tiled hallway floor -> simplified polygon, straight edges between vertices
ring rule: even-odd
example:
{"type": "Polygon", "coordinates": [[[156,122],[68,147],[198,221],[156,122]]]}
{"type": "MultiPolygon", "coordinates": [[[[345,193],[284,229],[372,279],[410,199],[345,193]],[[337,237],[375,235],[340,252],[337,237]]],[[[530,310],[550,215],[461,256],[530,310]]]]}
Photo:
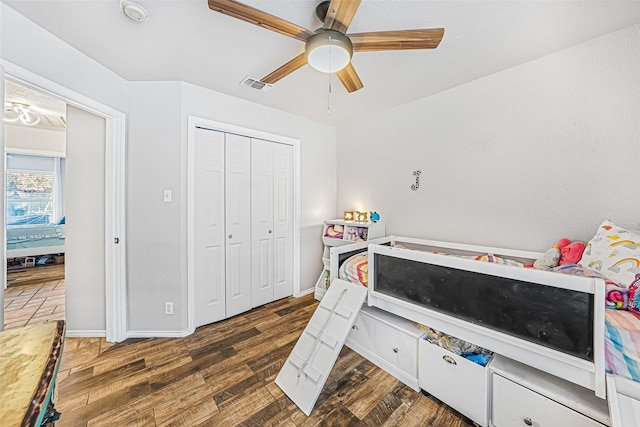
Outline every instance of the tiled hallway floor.
{"type": "Polygon", "coordinates": [[[9,329],[24,326],[28,324],[39,323],[54,320],[65,320],[65,294],[64,279],[56,279],[54,280],[10,287],[4,290],[4,325],[5,329],[9,329]]]}

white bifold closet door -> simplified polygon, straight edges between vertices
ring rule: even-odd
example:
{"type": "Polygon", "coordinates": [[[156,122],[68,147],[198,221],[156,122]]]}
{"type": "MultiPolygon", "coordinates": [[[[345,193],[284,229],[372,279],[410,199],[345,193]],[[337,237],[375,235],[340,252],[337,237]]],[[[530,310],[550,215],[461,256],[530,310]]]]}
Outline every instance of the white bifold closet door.
{"type": "Polygon", "coordinates": [[[226,317],[230,317],[251,309],[251,160],[251,138],[225,133],[226,142],[225,205],[227,239],[226,244],[226,317]]]}
{"type": "Polygon", "coordinates": [[[197,128],[194,161],[194,230],[192,238],[194,239],[194,295],[193,299],[195,325],[200,326],[226,318],[225,265],[225,256],[226,234],[224,197],[225,193],[225,133],[197,128]]]}
{"type": "Polygon", "coordinates": [[[197,128],[194,161],[194,222],[193,227],[194,255],[194,318],[196,327],[230,317],[275,300],[292,295],[293,287],[293,146],[205,129],[197,128]]]}
{"type": "Polygon", "coordinates": [[[293,275],[292,261],[293,257],[293,240],[292,215],[293,209],[292,178],[293,150],[292,146],[256,139],[252,139],[252,267],[252,307],[256,307],[281,298],[292,295],[293,287],[292,283],[293,275]]]}

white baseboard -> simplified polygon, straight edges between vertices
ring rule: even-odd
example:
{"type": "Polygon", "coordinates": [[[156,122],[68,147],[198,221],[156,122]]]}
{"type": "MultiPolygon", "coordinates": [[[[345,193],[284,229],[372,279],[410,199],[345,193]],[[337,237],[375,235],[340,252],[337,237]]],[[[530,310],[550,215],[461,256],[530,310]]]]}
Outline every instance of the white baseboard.
{"type": "Polygon", "coordinates": [[[147,331],[143,330],[135,331],[127,331],[127,338],[181,338],[190,335],[195,331],[187,329],[180,331],[147,331]]]}
{"type": "Polygon", "coordinates": [[[302,290],[301,290],[293,297],[302,297],[309,294],[314,292],[315,290],[315,288],[313,287],[308,289],[302,290]]]}
{"type": "Polygon", "coordinates": [[[65,336],[69,338],[87,338],[106,337],[106,330],[66,330],[65,336]]]}

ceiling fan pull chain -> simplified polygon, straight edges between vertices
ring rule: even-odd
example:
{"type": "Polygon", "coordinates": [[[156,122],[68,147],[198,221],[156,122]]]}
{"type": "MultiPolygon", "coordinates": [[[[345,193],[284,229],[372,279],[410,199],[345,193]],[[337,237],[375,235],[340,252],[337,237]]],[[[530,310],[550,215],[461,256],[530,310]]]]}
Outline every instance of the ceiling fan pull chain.
{"type": "Polygon", "coordinates": [[[330,104],[332,88],[331,81],[331,74],[327,74],[328,83],[328,87],[327,106],[327,115],[330,116],[330,104]]]}

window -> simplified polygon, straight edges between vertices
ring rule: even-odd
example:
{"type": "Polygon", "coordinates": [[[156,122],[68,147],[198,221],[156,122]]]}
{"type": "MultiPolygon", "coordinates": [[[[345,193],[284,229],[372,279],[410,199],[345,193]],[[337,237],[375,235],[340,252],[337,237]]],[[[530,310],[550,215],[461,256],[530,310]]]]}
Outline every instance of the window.
{"type": "Polygon", "coordinates": [[[56,180],[60,179],[54,172],[55,158],[7,154],[6,189],[6,209],[7,225],[46,224],[57,222],[60,218],[56,218],[57,210],[55,206],[56,196],[56,180]]]}

